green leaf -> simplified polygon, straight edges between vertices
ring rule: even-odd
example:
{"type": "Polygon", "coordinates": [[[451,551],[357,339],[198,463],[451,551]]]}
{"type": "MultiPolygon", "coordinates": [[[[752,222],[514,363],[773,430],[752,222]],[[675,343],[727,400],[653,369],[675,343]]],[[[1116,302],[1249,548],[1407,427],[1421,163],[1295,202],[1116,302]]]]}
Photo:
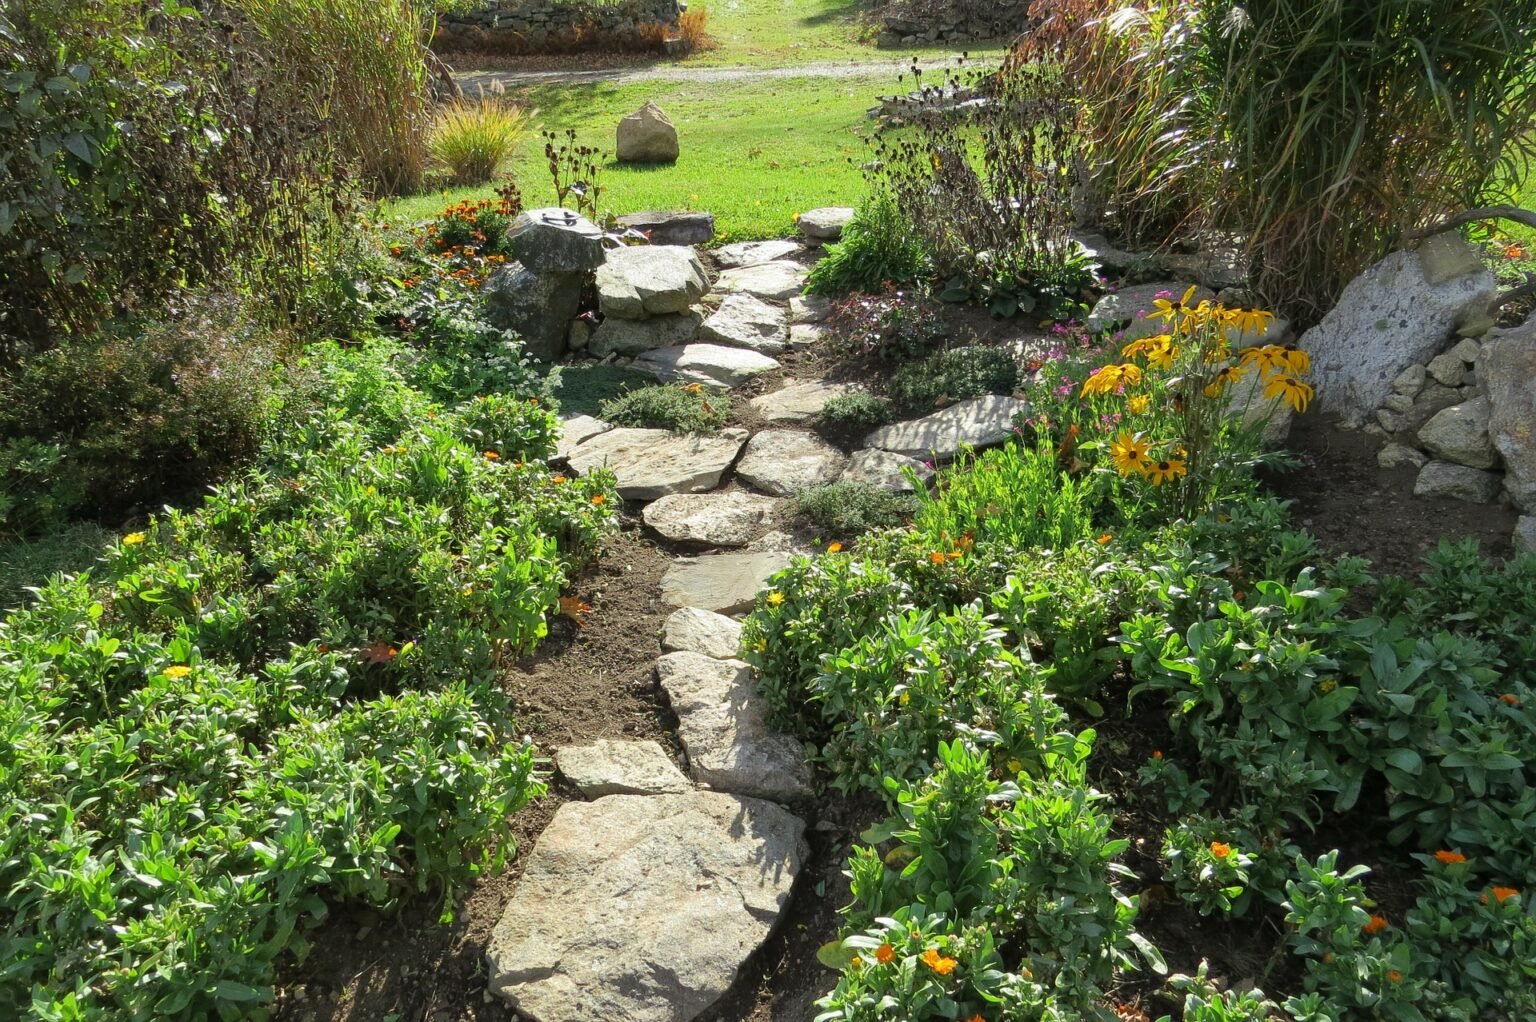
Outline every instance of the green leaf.
{"type": "Polygon", "coordinates": [[[1387,763],[1399,770],[1412,775],[1419,775],[1423,768],[1422,759],[1418,753],[1410,749],[1399,748],[1388,752],[1384,758],[1387,763]]]}
{"type": "Polygon", "coordinates": [[[82,133],[72,132],[64,137],[62,141],[65,148],[78,159],[90,166],[97,166],[97,154],[91,143],[82,133]]]}
{"type": "Polygon", "coordinates": [[[248,985],[226,980],[215,984],[214,992],[217,997],[224,1000],[239,1002],[256,1002],[268,999],[268,991],[248,985]]]}

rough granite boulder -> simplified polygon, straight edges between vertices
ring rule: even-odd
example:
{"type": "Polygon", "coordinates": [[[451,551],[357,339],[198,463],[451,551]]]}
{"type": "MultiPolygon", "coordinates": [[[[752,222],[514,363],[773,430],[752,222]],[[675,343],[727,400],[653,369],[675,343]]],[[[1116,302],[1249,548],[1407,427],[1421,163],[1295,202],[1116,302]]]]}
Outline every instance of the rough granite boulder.
{"type": "Polygon", "coordinates": [[[517,260],[530,271],[537,274],[560,273],[583,273],[597,268],[604,262],[603,232],[594,223],[572,210],[557,207],[523,211],[516,217],[507,229],[508,242],[517,260]]]}
{"type": "Polygon", "coordinates": [[[1427,362],[1443,350],[1459,328],[1484,318],[1497,289],[1493,276],[1480,265],[1462,264],[1441,250],[1461,240],[1443,236],[1446,240],[1425,252],[1394,252],[1349,283],[1333,310],[1300,338],[1300,346],[1310,354],[1318,408],[1337,415],[1347,424],[1358,424],[1370,416],[1393,390],[1394,381],[1410,366],[1427,362]]]}
{"type": "Polygon", "coordinates": [[[646,506],[642,513],[644,522],[667,539],[729,547],[744,547],[765,528],[784,501],[739,490],[724,493],[674,494],[662,497],[646,506]]]}
{"type": "Polygon", "coordinates": [[[735,471],[739,478],[768,493],[783,497],[795,494],[803,490],[833,482],[841,475],[847,463],[846,457],[835,447],[813,434],[786,430],[765,430],[754,435],[748,443],[735,471]]]}
{"type": "Polygon", "coordinates": [[[1536,516],[1523,515],[1518,518],[1513,535],[1513,548],[1516,553],[1536,553],[1536,516]]]}
{"type": "Polygon", "coordinates": [[[700,343],[660,348],[645,352],[634,360],[633,368],[649,373],[666,382],[698,383],[711,389],[728,390],[738,386],[754,376],[780,368],[780,363],[769,356],[746,349],[700,343]]]}
{"type": "Polygon", "coordinates": [[[696,781],[715,790],[782,801],[810,795],[809,775],[800,741],[768,728],[766,702],[758,693],[753,669],[742,661],[716,659],[693,652],[665,653],[656,663],[657,677],[679,721],[678,734],[688,755],[690,773],[696,781]]]}
{"type": "Polygon", "coordinates": [[[598,434],[575,448],[567,458],[571,469],[582,476],[604,466],[616,474],[618,493],[625,499],[651,500],[673,493],[697,493],[714,489],[739,453],[744,439],[739,435],[723,433],[712,436],[682,434],[660,429],[619,428],[598,434]]]}
{"type": "Polygon", "coordinates": [[[823,207],[803,213],[798,218],[797,225],[802,236],[810,243],[818,245],[839,240],[845,228],[855,215],[855,210],[850,207],[823,207]]]}
{"type": "Polygon", "coordinates": [[[675,126],[656,103],[648,100],[638,111],[625,117],[619,122],[616,132],[616,159],[621,162],[656,164],[676,162],[680,152],[678,134],[675,126]]]}
{"type": "Polygon", "coordinates": [[[636,320],[614,318],[606,319],[596,327],[587,345],[588,352],[595,357],[604,357],[611,354],[638,355],[660,348],[669,348],[684,344],[696,338],[703,320],[702,314],[695,308],[685,312],[636,320]]]}
{"type": "Polygon", "coordinates": [[[516,261],[501,267],[486,280],[481,290],[488,322],[499,329],[515,331],[521,336],[525,350],[533,358],[548,362],[558,361],[566,352],[570,324],[579,311],[583,276],[578,273],[535,273],[516,261]]]}
{"type": "Polygon", "coordinates": [[[994,395],[964,401],[920,419],[882,427],[865,437],[863,445],[926,460],[931,457],[951,459],[963,447],[980,448],[999,443],[1012,434],[1014,416],[1028,411],[1029,403],[1011,397],[994,395]]]}
{"type": "Polygon", "coordinates": [[[646,234],[653,245],[675,245],[686,246],[706,244],[713,240],[715,233],[715,216],[707,211],[668,212],[656,211],[644,211],[618,216],[618,223],[621,227],[646,234]]]}
{"type": "Polygon", "coordinates": [[[1494,473],[1444,461],[1432,460],[1423,466],[1416,480],[1414,491],[1416,496],[1454,499],[1472,503],[1493,503],[1498,497],[1501,486],[1501,478],[1494,473]]]}
{"type": "Polygon", "coordinates": [[[730,294],[725,297],[716,311],[703,322],[698,335],[702,340],[757,351],[767,355],[775,355],[785,350],[789,340],[789,328],[785,310],[747,294],[730,294]]]}
{"type": "Polygon", "coordinates": [[[488,945],[489,991],[535,1022],[690,1022],[729,990],[743,961],[768,937],[785,906],[807,853],[803,821],[769,801],[696,790],[681,794],[608,796],[592,803],[569,802],[561,806],[536,843],[488,945]]]}
{"type": "Polygon", "coordinates": [[[696,252],[690,246],[636,245],[611,250],[602,266],[597,269],[595,279],[600,311],[607,318],[639,320],[652,316],[685,312],[709,291],[709,278],[696,252]]]}
{"type": "Polygon", "coordinates": [[[1502,457],[1505,470],[1505,485],[1516,506],[1527,512],[1536,511],[1536,316],[1517,327],[1493,331],[1483,342],[1478,365],[1490,405],[1489,431],[1493,444],[1502,457]]]}
{"type": "Polygon", "coordinates": [[[685,651],[723,660],[736,658],[739,650],[742,628],[741,623],[730,617],[699,608],[685,607],[674,611],[664,623],[661,645],[665,652],[685,651]]]}
{"type": "Polygon", "coordinates": [[[1418,430],[1418,438],[1424,448],[1437,458],[1458,464],[1481,469],[1492,469],[1497,463],[1498,457],[1489,435],[1490,403],[1485,396],[1440,410],[1418,430]]]}
{"type": "Polygon", "coordinates": [[[601,739],[587,745],[561,747],[555,753],[555,762],[561,774],[586,797],[591,799],[618,794],[656,795],[691,791],[694,787],[657,742],[651,741],[620,741],[601,739]]]}

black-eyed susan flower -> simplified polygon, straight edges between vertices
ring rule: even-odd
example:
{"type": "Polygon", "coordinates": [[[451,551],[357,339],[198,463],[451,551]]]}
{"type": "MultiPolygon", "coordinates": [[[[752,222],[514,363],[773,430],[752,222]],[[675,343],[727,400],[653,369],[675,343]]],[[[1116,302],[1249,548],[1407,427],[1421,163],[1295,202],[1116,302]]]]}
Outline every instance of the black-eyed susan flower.
{"type": "Polygon", "coordinates": [[[1240,363],[1224,367],[1213,375],[1203,389],[1203,393],[1208,397],[1216,397],[1223,391],[1238,382],[1246,373],[1248,367],[1240,363]]]}
{"type": "Polygon", "coordinates": [[[1289,345],[1284,348],[1287,367],[1293,375],[1305,375],[1309,373],[1311,367],[1309,353],[1293,345],[1289,345]]]}
{"type": "Polygon", "coordinates": [[[1290,371],[1290,363],[1287,349],[1280,345],[1269,344],[1260,346],[1254,346],[1243,349],[1239,356],[1241,364],[1247,367],[1258,367],[1266,379],[1276,373],[1282,374],[1290,371]]]}
{"type": "Polygon", "coordinates": [[[1146,414],[1150,408],[1150,396],[1144,394],[1131,396],[1127,401],[1127,408],[1130,413],[1135,415],[1146,414]]]}
{"type": "Polygon", "coordinates": [[[1112,440],[1110,449],[1112,461],[1117,471],[1122,475],[1145,474],[1150,463],[1149,451],[1150,443],[1140,436],[1127,431],[1123,431],[1112,440]]]}
{"type": "Polygon", "coordinates": [[[1278,398],[1285,401],[1295,411],[1304,412],[1314,396],[1313,387],[1291,376],[1278,375],[1272,378],[1265,384],[1264,393],[1265,398],[1278,398]]]}
{"type": "Polygon", "coordinates": [[[1143,381],[1143,373],[1141,368],[1133,364],[1111,364],[1099,368],[1084,382],[1080,396],[1101,395],[1113,393],[1122,386],[1137,386],[1143,381]]]}
{"type": "Polygon", "coordinates": [[[1192,284],[1178,301],[1162,298],[1153,299],[1153,311],[1148,314],[1148,318],[1155,319],[1161,319],[1176,327],[1193,309],[1190,304],[1197,288],[1192,284]]]}
{"type": "Polygon", "coordinates": [[[1149,462],[1147,467],[1144,471],[1146,476],[1156,485],[1160,486],[1165,483],[1173,481],[1187,474],[1187,463],[1183,460],[1175,458],[1169,458],[1154,462],[1149,462]]]}
{"type": "Polygon", "coordinates": [[[1273,312],[1245,306],[1235,306],[1222,309],[1221,316],[1224,325],[1246,334],[1260,335],[1266,330],[1274,318],[1273,312]]]}

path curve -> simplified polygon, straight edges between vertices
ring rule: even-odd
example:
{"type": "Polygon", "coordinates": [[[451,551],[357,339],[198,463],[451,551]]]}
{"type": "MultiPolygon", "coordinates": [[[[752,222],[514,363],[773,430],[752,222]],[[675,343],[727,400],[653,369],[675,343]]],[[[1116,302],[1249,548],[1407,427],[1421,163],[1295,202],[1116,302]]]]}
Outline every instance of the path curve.
{"type": "MultiPolygon", "coordinates": [[[[456,71],[452,76],[467,92],[498,87],[509,89],[552,84],[627,84],[638,82],[695,83],[766,81],[802,78],[859,79],[889,76],[894,83],[914,66],[912,59],[893,57],[877,61],[822,62],[775,68],[749,67],[707,67],[691,68],[675,64],[581,70],[573,69],[531,71],[456,71]]],[[[935,82],[944,69],[959,67],[958,57],[919,60],[916,65],[935,82]]],[[[966,61],[966,67],[977,68],[991,62],[966,61]]]]}

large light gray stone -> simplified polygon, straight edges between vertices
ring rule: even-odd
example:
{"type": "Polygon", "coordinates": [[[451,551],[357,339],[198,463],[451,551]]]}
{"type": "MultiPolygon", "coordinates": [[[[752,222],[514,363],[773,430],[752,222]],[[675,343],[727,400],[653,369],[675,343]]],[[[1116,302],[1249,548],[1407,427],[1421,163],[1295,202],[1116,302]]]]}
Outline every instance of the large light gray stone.
{"type": "Polygon", "coordinates": [[[599,227],[578,213],[564,208],[555,207],[529,210],[520,213],[507,228],[507,239],[516,259],[535,274],[559,273],[581,273],[595,269],[604,262],[603,233],[599,227]]]}
{"type": "Polygon", "coordinates": [[[1393,383],[1409,366],[1426,363],[1442,350],[1462,325],[1483,316],[1497,289],[1493,276],[1481,267],[1436,282],[1429,279],[1418,252],[1394,252],[1349,283],[1334,309],[1300,338],[1300,346],[1310,353],[1318,408],[1339,415],[1346,423],[1357,424],[1373,413],[1393,389],[1393,383]]]}
{"type": "Polygon", "coordinates": [[[1518,327],[1493,331],[1483,342],[1478,365],[1490,405],[1489,432],[1494,445],[1502,457],[1506,474],[1505,484],[1516,506],[1527,512],[1536,512],[1536,316],[1518,327]]]}
{"type": "Polygon", "coordinates": [[[833,303],[831,299],[821,295],[800,295],[789,298],[789,317],[792,325],[805,325],[822,323],[831,317],[833,310],[833,303]]]}
{"type": "Polygon", "coordinates": [[[684,344],[696,338],[703,319],[702,314],[695,309],[677,314],[658,316],[642,320],[608,318],[598,325],[588,343],[588,350],[593,356],[604,357],[610,354],[637,355],[660,348],[668,348],[684,344]]]}
{"type": "Polygon", "coordinates": [[[1490,402],[1484,396],[1442,410],[1429,419],[1418,431],[1418,438],[1426,450],[1436,457],[1446,461],[1481,469],[1493,468],[1497,462],[1497,454],[1489,436],[1490,402]]]}
{"type": "Polygon", "coordinates": [[[1490,503],[1496,500],[1500,492],[1501,480],[1497,474],[1445,461],[1433,460],[1424,465],[1416,479],[1414,492],[1416,496],[1447,498],[1474,503],[1490,503]]]}
{"type": "Polygon", "coordinates": [[[651,164],[676,162],[680,152],[678,134],[674,125],[657,104],[648,100],[638,111],[623,118],[616,128],[616,157],[619,161],[651,164]]]}
{"type": "Polygon", "coordinates": [[[790,240],[767,240],[769,241],[741,242],[723,246],[713,252],[715,260],[722,269],[731,269],[757,265],[783,259],[800,251],[802,246],[797,242],[790,240]]]}
{"type": "MultiPolygon", "coordinates": [[[[1086,329],[1092,334],[1129,324],[1138,319],[1146,317],[1154,308],[1153,302],[1160,296],[1176,301],[1180,299],[1191,285],[1187,282],[1163,281],[1125,287],[1112,294],[1105,295],[1094,306],[1085,322],[1086,329]]],[[[1204,288],[1197,288],[1191,302],[1214,298],[1214,292],[1204,288]]],[[[1167,329],[1162,320],[1156,320],[1157,330],[1167,329]]]]}
{"type": "Polygon", "coordinates": [[[818,380],[799,382],[788,380],[782,389],[753,399],[750,403],[754,412],[767,423],[799,423],[815,419],[830,400],[851,394],[863,388],[853,384],[832,383],[818,380]]]}
{"type": "Polygon", "coordinates": [[[792,886],[807,855],[803,821],[769,801],[697,790],[681,794],[609,796],[590,803],[570,802],[561,806],[536,843],[488,947],[489,991],[535,1022],[690,1022],[729,990],[743,961],[766,939],[789,900],[792,886]]]}
{"type": "Polygon", "coordinates": [[[993,395],[964,401],[920,419],[891,425],[874,431],[864,439],[864,445],[925,460],[931,457],[951,459],[962,447],[981,448],[1002,442],[1013,433],[1013,417],[1029,410],[1028,402],[1010,397],[993,395]]]}
{"type": "Polygon", "coordinates": [[[501,267],[486,280],[481,290],[488,322],[500,329],[513,330],[521,336],[524,348],[531,357],[548,362],[558,361],[566,352],[570,324],[579,311],[582,283],[581,273],[535,273],[516,261],[501,267]]]}
{"type": "Polygon", "coordinates": [[[709,278],[696,252],[691,247],[668,245],[634,245],[611,250],[595,276],[600,310],[605,317],[636,320],[658,315],[685,312],[709,291],[709,278]]]}
{"type": "Polygon", "coordinates": [[[738,477],[761,490],[777,496],[790,496],[802,490],[832,482],[840,476],[847,462],[846,457],[835,447],[813,434],[786,430],[764,430],[751,438],[735,471],[738,477]]]}
{"type": "Polygon", "coordinates": [[[723,493],[682,493],[665,496],[647,505],[642,514],[645,523],[668,539],[731,547],[744,547],[766,527],[783,501],[739,490],[723,493]]]}
{"type": "Polygon", "coordinates": [[[799,293],[805,282],[807,271],[797,263],[785,261],[772,261],[739,268],[724,270],[716,282],[716,290],[727,294],[737,292],[746,293],[765,300],[784,301],[799,293]]]}
{"type": "Polygon", "coordinates": [[[757,375],[780,368],[780,363],[769,356],[746,349],[703,343],[660,348],[645,352],[635,359],[633,368],[653,374],[665,382],[697,383],[715,390],[729,390],[757,375]]]}
{"type": "Polygon", "coordinates": [[[622,227],[644,233],[654,245],[700,245],[709,243],[715,237],[715,216],[707,211],[666,212],[662,211],[643,211],[617,217],[618,224],[622,227]]]}
{"type": "Polygon", "coordinates": [[[591,799],[618,794],[654,795],[692,791],[694,787],[657,742],[651,741],[620,741],[600,739],[586,745],[563,747],[555,751],[555,761],[560,773],[586,797],[591,799]]]}
{"type": "Polygon", "coordinates": [[[684,607],[673,612],[664,623],[661,645],[665,652],[687,651],[722,660],[735,658],[739,652],[742,629],[741,623],[730,617],[700,608],[684,607]]]}
{"type": "Polygon", "coordinates": [[[561,435],[556,447],[555,458],[567,458],[582,443],[613,428],[612,424],[589,415],[577,415],[561,420],[561,435]]]}
{"type": "Polygon", "coordinates": [[[773,305],[747,294],[732,294],[725,297],[715,312],[706,318],[700,329],[700,337],[705,341],[745,348],[768,355],[779,354],[788,346],[789,328],[785,311],[781,306],[773,305]]]}
{"type": "Polygon", "coordinates": [[[578,446],[567,458],[572,470],[583,476],[603,466],[615,473],[619,495],[626,499],[651,500],[673,493],[697,493],[714,489],[739,452],[743,441],[728,435],[704,436],[653,429],[619,428],[595,436],[578,446]]]}
{"type": "Polygon", "coordinates": [[[855,210],[851,207],[841,207],[836,206],[814,209],[800,214],[796,224],[800,232],[810,243],[819,244],[839,240],[845,228],[855,215],[855,210]]]}
{"type": "Polygon", "coordinates": [[[908,456],[871,448],[853,452],[840,481],[847,482],[861,482],[893,492],[914,492],[915,488],[904,471],[910,469],[921,482],[925,483],[932,479],[935,473],[933,469],[924,463],[908,456]]]}
{"type": "Polygon", "coordinates": [[[810,795],[809,775],[799,741],[773,731],[766,725],[767,705],[758,693],[752,667],[738,660],[718,660],[695,652],[664,653],[656,662],[657,677],[679,721],[678,734],[688,754],[690,772],[695,780],[716,790],[783,801],[810,795]]]}
{"type": "Polygon", "coordinates": [[[789,553],[780,551],[715,554],[675,560],[664,575],[661,584],[663,601],[674,607],[695,607],[727,614],[742,612],[750,609],[769,578],[790,565],[792,558],[789,553]]]}
{"type": "Polygon", "coordinates": [[[1513,548],[1516,553],[1536,553],[1536,516],[1521,515],[1517,520],[1512,539],[1513,548]]]}

